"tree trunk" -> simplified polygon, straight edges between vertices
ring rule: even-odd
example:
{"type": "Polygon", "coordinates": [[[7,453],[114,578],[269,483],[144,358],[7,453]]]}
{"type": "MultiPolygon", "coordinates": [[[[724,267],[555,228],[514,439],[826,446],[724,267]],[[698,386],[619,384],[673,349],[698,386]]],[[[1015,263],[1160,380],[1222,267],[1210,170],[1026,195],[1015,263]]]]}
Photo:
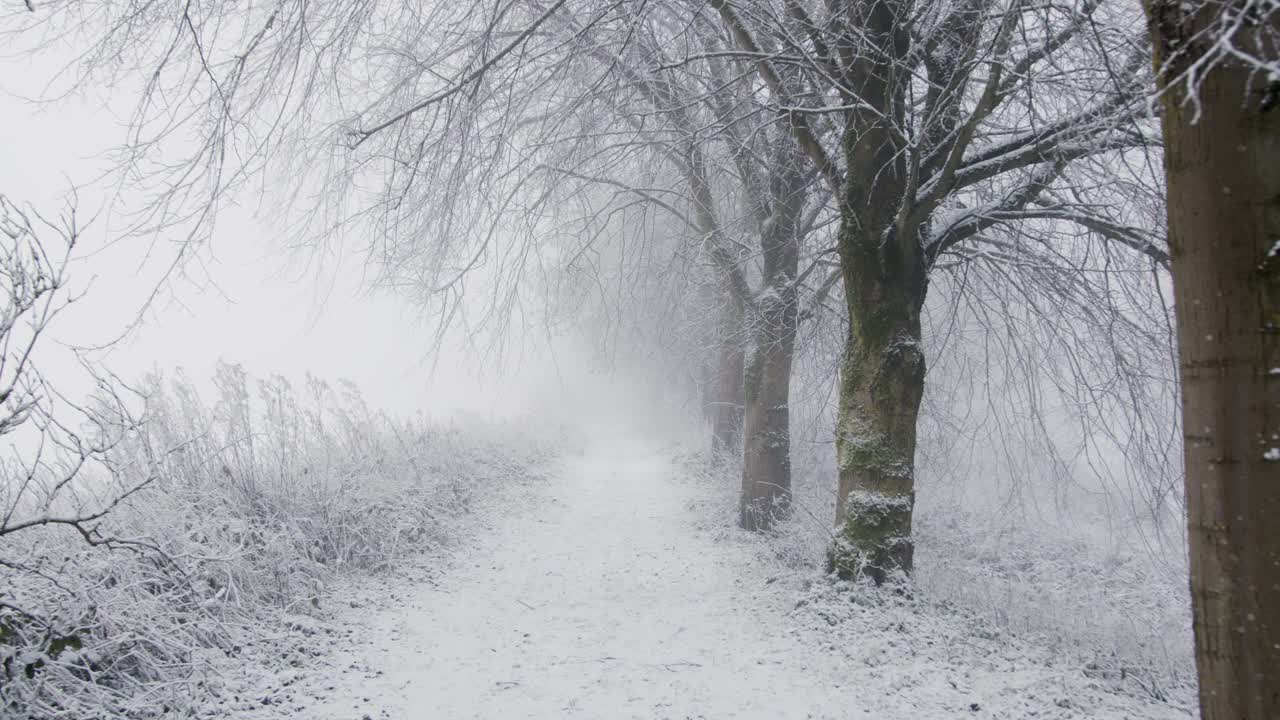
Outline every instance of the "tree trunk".
{"type": "Polygon", "coordinates": [[[717,331],[717,365],[711,391],[712,441],[713,455],[718,458],[733,457],[740,447],[744,409],[745,332],[744,325],[745,312],[741,303],[726,293],[717,331]]]}
{"type": "MultiPolygon", "coordinates": [[[[1163,100],[1169,227],[1181,373],[1192,602],[1202,718],[1280,718],[1280,469],[1280,108],[1274,107],[1277,87],[1265,74],[1234,60],[1217,62],[1207,72],[1190,103],[1181,84],[1165,88],[1163,100]]],[[[1196,37],[1223,7],[1154,2],[1148,6],[1157,68],[1173,79],[1203,57],[1212,38],[1196,37]]],[[[1231,42],[1238,48],[1259,50],[1243,29],[1231,42]]],[[[1276,63],[1274,44],[1269,60],[1276,63]]]]}
{"type": "MultiPolygon", "coordinates": [[[[791,487],[790,437],[790,383],[799,316],[796,282],[799,268],[801,221],[809,195],[807,166],[801,149],[789,141],[774,144],[768,183],[767,218],[761,223],[761,267],[763,290],[750,303],[751,354],[746,373],[746,410],[742,482],[739,525],[748,530],[768,530],[789,511],[791,487]]],[[[790,127],[779,126],[780,137],[791,137],[790,127]]]]}
{"type": "Polygon", "coordinates": [[[924,386],[925,364],[921,348],[921,313],[929,276],[917,228],[908,226],[899,210],[910,191],[902,129],[910,77],[900,64],[912,48],[907,24],[901,20],[907,7],[898,0],[875,0],[850,4],[850,27],[858,27],[872,48],[853,62],[857,95],[874,110],[861,106],[850,113],[841,143],[846,163],[838,244],[850,323],[841,367],[836,442],[839,483],[837,499],[838,534],[830,554],[830,567],[843,577],[868,576],[879,585],[893,570],[911,571],[913,556],[911,533],[917,417],[924,386]]]}
{"type": "Polygon", "coordinates": [[[767,530],[787,512],[791,488],[789,391],[798,319],[798,312],[794,290],[789,284],[784,290],[768,292],[757,303],[757,316],[753,328],[752,351],[746,367],[746,400],[740,526],[749,530],[767,530]]]}
{"type": "Polygon", "coordinates": [[[925,363],[921,347],[920,314],[927,285],[923,264],[913,264],[895,272],[866,258],[846,273],[849,297],[850,328],[840,374],[840,400],[836,440],[839,479],[837,515],[841,522],[830,559],[832,568],[846,579],[865,574],[879,585],[893,570],[911,571],[913,562],[912,523],[917,418],[924,387],[925,363]]]}

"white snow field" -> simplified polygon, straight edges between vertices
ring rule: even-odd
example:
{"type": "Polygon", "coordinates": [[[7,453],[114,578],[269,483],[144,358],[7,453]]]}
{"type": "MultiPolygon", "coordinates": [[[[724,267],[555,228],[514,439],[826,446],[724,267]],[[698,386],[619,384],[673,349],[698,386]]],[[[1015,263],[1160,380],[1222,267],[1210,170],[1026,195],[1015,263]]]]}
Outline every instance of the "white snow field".
{"type": "Polygon", "coordinates": [[[658,443],[616,433],[591,440],[585,453],[565,459],[549,481],[524,484],[499,504],[480,512],[484,529],[472,532],[441,571],[367,579],[345,599],[326,634],[334,648],[314,665],[274,686],[254,710],[234,714],[326,719],[601,718],[704,719],[737,718],[1183,718],[1193,715],[1187,706],[1145,697],[1121,680],[1092,677],[1082,660],[1053,656],[1033,641],[987,632],[971,617],[867,589],[839,590],[811,573],[780,573],[760,553],[760,541],[741,533],[710,530],[698,511],[717,490],[682,473],[658,443]]]}

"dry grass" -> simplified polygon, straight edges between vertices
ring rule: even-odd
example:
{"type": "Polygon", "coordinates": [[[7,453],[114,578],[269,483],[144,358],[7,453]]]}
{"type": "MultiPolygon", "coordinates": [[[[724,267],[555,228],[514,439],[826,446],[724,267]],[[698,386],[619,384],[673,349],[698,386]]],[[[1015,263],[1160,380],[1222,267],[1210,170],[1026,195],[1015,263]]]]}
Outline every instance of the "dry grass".
{"type": "MultiPolygon", "coordinates": [[[[184,377],[149,379],[141,390],[146,399],[145,421],[109,452],[111,468],[153,473],[154,481],[120,505],[95,529],[98,537],[113,538],[112,547],[90,546],[72,527],[36,527],[0,538],[0,713],[7,717],[130,718],[183,716],[195,712],[202,696],[206,661],[235,654],[268,613],[306,613],[321,602],[326,587],[341,573],[376,570],[441,541],[443,520],[466,513],[473,498],[513,479],[536,474],[555,453],[562,438],[553,431],[533,432],[523,424],[470,422],[449,425],[397,420],[371,411],[351,385],[333,387],[311,378],[301,390],[278,378],[256,382],[234,365],[220,366],[211,403],[184,377]]],[[[106,487],[129,479],[103,476],[96,481],[106,487]]]]}

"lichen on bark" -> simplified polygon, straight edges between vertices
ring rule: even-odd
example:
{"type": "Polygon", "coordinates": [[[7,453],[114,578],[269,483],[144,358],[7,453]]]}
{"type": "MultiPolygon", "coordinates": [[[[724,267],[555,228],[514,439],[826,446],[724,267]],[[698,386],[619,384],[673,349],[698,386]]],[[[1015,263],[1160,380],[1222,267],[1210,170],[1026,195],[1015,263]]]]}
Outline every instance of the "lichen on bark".
{"type": "Polygon", "coordinates": [[[879,584],[896,571],[911,572],[914,550],[910,535],[914,497],[914,458],[916,443],[916,422],[924,385],[925,363],[920,347],[919,303],[922,293],[889,299],[889,307],[865,308],[851,324],[850,344],[841,371],[841,401],[836,440],[840,484],[837,510],[838,528],[829,556],[830,569],[845,578],[867,576],[879,584]]]}
{"type": "Polygon", "coordinates": [[[845,498],[845,517],[829,555],[830,569],[846,580],[866,575],[877,584],[883,583],[894,571],[911,568],[914,547],[911,538],[911,520],[914,501],[914,493],[888,495],[874,492],[856,491],[845,498]]]}

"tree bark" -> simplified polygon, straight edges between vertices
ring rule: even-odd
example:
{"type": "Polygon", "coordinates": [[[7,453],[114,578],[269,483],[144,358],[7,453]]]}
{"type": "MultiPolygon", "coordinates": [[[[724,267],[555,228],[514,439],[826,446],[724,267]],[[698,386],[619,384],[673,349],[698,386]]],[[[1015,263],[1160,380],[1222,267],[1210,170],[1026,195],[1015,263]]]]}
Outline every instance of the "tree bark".
{"type": "Polygon", "coordinates": [[[917,418],[924,388],[925,362],[921,347],[920,315],[927,285],[923,263],[897,268],[878,265],[869,252],[846,271],[850,326],[840,376],[840,401],[836,440],[839,478],[837,516],[841,521],[830,561],[833,570],[847,579],[865,574],[879,585],[895,570],[911,572],[913,565],[912,521],[917,418]]]}
{"type": "Polygon", "coordinates": [[[712,454],[718,458],[732,457],[741,448],[745,399],[744,392],[745,352],[745,309],[740,301],[736,299],[730,290],[722,296],[722,307],[716,341],[717,345],[717,364],[711,392],[712,440],[712,454]]]}
{"type": "MultiPolygon", "coordinates": [[[[749,530],[768,530],[789,511],[791,487],[790,443],[790,383],[799,316],[796,282],[799,268],[800,223],[808,197],[808,178],[803,152],[796,144],[784,141],[774,144],[762,225],[760,250],[763,290],[750,302],[751,351],[746,373],[746,406],[742,484],[740,503],[740,526],[749,530]]],[[[783,126],[779,135],[790,138],[791,129],[783,126]]]]}
{"type": "MultiPolygon", "coordinates": [[[[1158,71],[1170,85],[1162,88],[1169,228],[1181,373],[1192,602],[1202,718],[1280,718],[1280,461],[1280,109],[1275,105],[1276,83],[1241,61],[1222,59],[1209,66],[1192,99],[1175,79],[1198,61],[1204,61],[1213,37],[1201,35],[1219,13],[1240,9],[1240,4],[1188,6],[1171,2],[1151,2],[1147,6],[1158,71]]],[[[1229,39],[1236,47],[1271,53],[1270,62],[1276,63],[1276,47],[1253,42],[1250,23],[1243,23],[1237,37],[1229,39]]]]}
{"type": "Polygon", "coordinates": [[[902,134],[909,76],[903,60],[911,50],[906,7],[897,0],[874,0],[850,4],[849,26],[860,28],[864,41],[872,46],[854,59],[850,75],[857,79],[857,96],[875,111],[862,106],[850,112],[842,141],[846,166],[838,243],[850,324],[841,368],[836,440],[838,474],[837,536],[829,557],[831,568],[846,579],[865,574],[879,585],[893,570],[911,571],[913,556],[911,533],[917,417],[924,386],[925,364],[920,345],[920,315],[927,287],[928,270],[917,227],[909,227],[899,209],[911,191],[902,134]]]}
{"type": "Polygon", "coordinates": [[[744,459],[740,508],[740,526],[749,530],[767,530],[788,511],[791,486],[789,392],[798,320],[798,310],[793,287],[772,290],[757,301],[757,313],[750,355],[746,369],[746,402],[744,440],[744,459]]]}

